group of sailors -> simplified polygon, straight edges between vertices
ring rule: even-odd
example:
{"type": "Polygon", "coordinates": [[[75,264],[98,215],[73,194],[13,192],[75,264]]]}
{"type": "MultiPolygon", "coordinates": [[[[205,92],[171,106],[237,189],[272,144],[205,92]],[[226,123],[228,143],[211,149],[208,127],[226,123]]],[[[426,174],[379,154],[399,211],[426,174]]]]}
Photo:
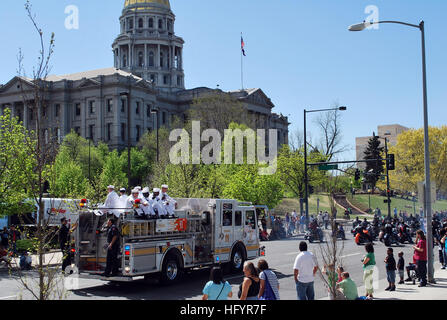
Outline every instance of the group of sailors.
{"type": "Polygon", "coordinates": [[[107,188],[108,194],[104,204],[101,208],[101,212],[113,213],[117,217],[122,213],[134,210],[136,220],[137,219],[165,219],[175,217],[176,201],[168,195],[168,185],[162,185],[161,188],[153,188],[151,193],[149,187],[142,188],[138,186],[131,190],[131,194],[127,196],[125,187],[119,190],[120,195],[116,194],[114,185],[109,185],[107,188]]]}

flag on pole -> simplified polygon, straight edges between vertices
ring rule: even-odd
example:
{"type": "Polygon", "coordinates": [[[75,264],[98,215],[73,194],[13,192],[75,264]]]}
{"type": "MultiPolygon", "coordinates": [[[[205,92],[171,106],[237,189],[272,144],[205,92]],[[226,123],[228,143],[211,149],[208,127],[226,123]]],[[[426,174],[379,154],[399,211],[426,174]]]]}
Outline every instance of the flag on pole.
{"type": "Polygon", "coordinates": [[[241,37],[241,49],[244,57],[245,55],[246,57],[245,48],[244,50],[245,45],[242,35],[241,37]]]}

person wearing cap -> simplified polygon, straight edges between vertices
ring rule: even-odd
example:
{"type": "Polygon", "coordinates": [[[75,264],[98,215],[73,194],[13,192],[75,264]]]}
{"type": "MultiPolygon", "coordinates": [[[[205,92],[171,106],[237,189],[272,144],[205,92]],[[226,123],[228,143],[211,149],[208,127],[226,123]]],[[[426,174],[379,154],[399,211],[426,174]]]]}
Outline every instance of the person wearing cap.
{"type": "Polygon", "coordinates": [[[143,197],[142,192],[142,187],[141,186],[138,186],[134,188],[139,190],[139,197],[142,198],[143,197]]]}
{"type": "Polygon", "coordinates": [[[160,194],[161,190],[158,188],[154,188],[152,194],[150,194],[149,199],[151,205],[154,210],[158,215],[158,216],[162,218],[166,218],[167,214],[167,212],[163,203],[161,200],[160,194]]]}
{"type": "Polygon", "coordinates": [[[120,193],[118,201],[118,208],[120,208],[122,213],[124,212],[124,208],[127,208],[127,201],[128,195],[126,193],[126,189],[121,187],[119,191],[120,193]]]}
{"type": "Polygon", "coordinates": [[[155,216],[155,212],[151,204],[151,200],[149,199],[150,195],[150,191],[149,187],[145,187],[142,191],[142,197],[149,205],[143,207],[143,212],[144,210],[145,214],[151,218],[154,218],[155,216]]]}
{"type": "Polygon", "coordinates": [[[107,213],[111,213],[116,215],[116,210],[112,210],[117,208],[119,204],[119,197],[117,193],[115,192],[115,188],[112,184],[107,187],[108,194],[106,199],[104,203],[100,208],[106,209],[102,212],[107,213]]]}
{"type": "Polygon", "coordinates": [[[177,202],[173,199],[167,194],[168,189],[168,185],[162,185],[161,190],[161,195],[160,193],[161,200],[165,206],[165,208],[168,214],[172,216],[174,216],[174,211],[176,207],[177,202]]]}
{"type": "Polygon", "coordinates": [[[119,192],[120,192],[119,198],[121,202],[122,201],[124,200],[122,199],[127,199],[126,189],[124,188],[120,188],[119,192]]]}
{"type": "Polygon", "coordinates": [[[137,200],[139,200],[140,204],[136,209],[135,207],[135,211],[137,214],[137,218],[145,218],[145,213],[141,206],[145,207],[149,205],[148,202],[141,197],[139,196],[140,192],[141,191],[136,188],[135,188],[131,191],[131,195],[127,198],[127,201],[126,208],[134,208],[134,204],[135,205],[137,200]]]}

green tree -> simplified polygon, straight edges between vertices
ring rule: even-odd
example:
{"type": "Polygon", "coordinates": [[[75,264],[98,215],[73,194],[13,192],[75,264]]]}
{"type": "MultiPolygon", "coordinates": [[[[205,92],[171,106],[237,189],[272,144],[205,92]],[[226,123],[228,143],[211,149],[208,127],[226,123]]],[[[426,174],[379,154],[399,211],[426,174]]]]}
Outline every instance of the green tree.
{"type": "Polygon", "coordinates": [[[31,171],[36,162],[28,156],[26,144],[31,142],[29,138],[25,133],[25,129],[19,121],[17,117],[12,117],[9,109],[7,108],[0,117],[0,215],[10,215],[20,213],[21,209],[21,204],[27,197],[27,191],[25,182],[27,172],[31,171]]]}
{"type": "MultiPolygon", "coordinates": [[[[422,128],[417,130],[409,130],[402,133],[397,137],[397,144],[389,149],[389,153],[395,154],[395,160],[396,170],[389,172],[390,176],[390,184],[392,188],[404,192],[417,192],[417,183],[425,180],[424,147],[424,133],[422,128]]],[[[430,168],[431,180],[436,182],[437,192],[447,193],[447,126],[429,127],[429,132],[430,168]]]]}
{"type": "Polygon", "coordinates": [[[56,158],[55,162],[52,168],[52,172],[50,182],[50,194],[58,198],[81,198],[85,197],[89,186],[87,178],[84,175],[81,168],[77,163],[70,159],[64,154],[59,154],[56,158]]]}
{"type": "Polygon", "coordinates": [[[105,158],[103,170],[100,176],[101,186],[103,190],[107,190],[106,189],[108,185],[113,185],[117,188],[127,186],[127,174],[123,169],[122,160],[117,150],[114,150],[108,154],[105,158]]]}
{"type": "Polygon", "coordinates": [[[269,175],[259,175],[259,164],[254,165],[240,165],[235,173],[231,176],[229,178],[223,189],[223,197],[237,199],[241,201],[249,201],[256,205],[266,205],[270,208],[276,207],[282,199],[284,195],[284,186],[277,174],[269,175]]]}
{"type": "MultiPolygon", "coordinates": [[[[380,161],[370,161],[366,163],[365,174],[365,181],[372,185],[372,189],[374,190],[376,186],[377,182],[380,178],[384,171],[384,162],[379,160],[380,161]]],[[[373,137],[369,141],[366,149],[364,153],[364,160],[381,159],[384,151],[384,147],[381,147],[381,142],[377,136],[373,132],[373,137]]]]}
{"type": "MultiPolygon", "coordinates": [[[[278,172],[281,178],[287,189],[293,193],[298,198],[303,198],[305,193],[304,174],[304,153],[303,148],[293,150],[288,146],[284,145],[280,150],[278,156],[278,172]]],[[[318,168],[312,167],[308,167],[308,177],[309,185],[316,187],[322,187],[327,175],[327,173],[323,171],[319,171],[318,168]]],[[[308,154],[308,163],[317,162],[322,162],[326,161],[326,157],[317,151],[314,150],[308,154]]]]}

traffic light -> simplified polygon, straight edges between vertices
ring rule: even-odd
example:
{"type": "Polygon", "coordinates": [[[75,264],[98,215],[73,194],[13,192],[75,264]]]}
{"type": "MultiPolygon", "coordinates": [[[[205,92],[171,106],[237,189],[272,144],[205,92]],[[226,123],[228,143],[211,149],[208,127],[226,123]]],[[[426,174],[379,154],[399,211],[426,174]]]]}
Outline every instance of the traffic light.
{"type": "Polygon", "coordinates": [[[360,179],[360,170],[358,169],[356,169],[355,174],[355,181],[359,181],[360,179]]]}
{"type": "Polygon", "coordinates": [[[389,159],[388,170],[395,170],[395,155],[393,154],[389,154],[388,157],[389,159]]]}

